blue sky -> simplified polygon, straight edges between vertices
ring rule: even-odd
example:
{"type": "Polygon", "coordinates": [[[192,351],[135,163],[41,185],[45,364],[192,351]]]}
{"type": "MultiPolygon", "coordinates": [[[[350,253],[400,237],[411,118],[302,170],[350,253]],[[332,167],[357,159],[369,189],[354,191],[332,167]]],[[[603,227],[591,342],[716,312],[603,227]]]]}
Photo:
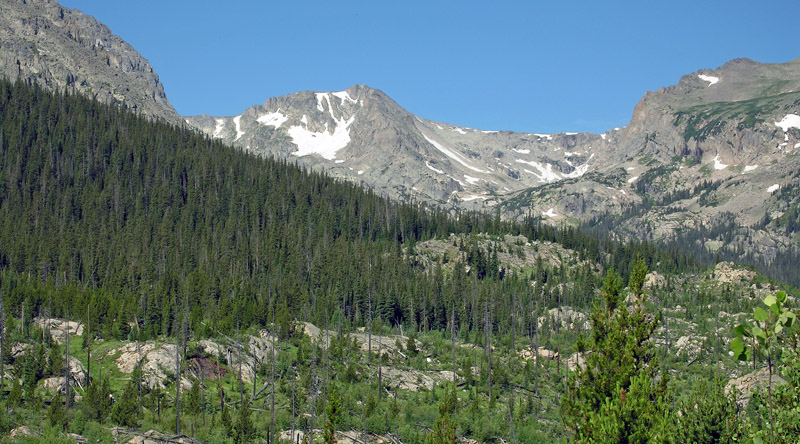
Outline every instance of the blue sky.
{"type": "Polygon", "coordinates": [[[100,0],[61,0],[64,5],[94,16],[150,60],[175,108],[182,114],[236,115],[270,97],[306,90],[337,91],[358,83],[381,89],[406,109],[425,118],[479,129],[536,132],[582,131],[601,132],[628,123],[634,106],[646,91],[677,83],[681,76],[704,68],[713,69],[736,57],[748,57],[760,62],[779,63],[800,57],[799,1],[779,1],[495,1],[273,1],[139,0],[135,2],[100,0]]]}

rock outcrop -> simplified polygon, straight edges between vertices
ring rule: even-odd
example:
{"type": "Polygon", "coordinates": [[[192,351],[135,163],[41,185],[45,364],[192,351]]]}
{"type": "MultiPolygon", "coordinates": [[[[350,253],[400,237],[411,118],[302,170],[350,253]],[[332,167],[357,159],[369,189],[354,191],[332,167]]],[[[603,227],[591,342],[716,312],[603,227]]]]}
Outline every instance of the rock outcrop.
{"type": "Polygon", "coordinates": [[[96,98],[104,103],[114,103],[151,118],[161,118],[176,124],[184,123],[166,97],[163,86],[149,62],[132,47],[92,17],[79,11],[62,6],[54,0],[0,0],[0,74],[9,79],[35,83],[47,89],[62,91],[71,90],[96,98]]]}

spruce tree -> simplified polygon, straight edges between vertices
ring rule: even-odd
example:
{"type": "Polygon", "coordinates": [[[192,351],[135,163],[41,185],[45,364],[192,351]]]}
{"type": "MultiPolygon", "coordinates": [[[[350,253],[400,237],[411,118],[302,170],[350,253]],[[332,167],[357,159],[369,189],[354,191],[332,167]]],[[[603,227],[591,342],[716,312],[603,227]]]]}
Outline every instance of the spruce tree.
{"type": "Polygon", "coordinates": [[[111,416],[114,422],[123,426],[134,428],[138,426],[140,419],[138,404],[138,385],[135,378],[131,378],[125,386],[123,393],[118,401],[114,405],[112,409],[111,416]]]}
{"type": "Polygon", "coordinates": [[[629,287],[635,298],[630,307],[624,302],[621,280],[613,270],[609,270],[602,289],[602,303],[596,303],[591,316],[592,331],[587,339],[582,334],[578,341],[578,349],[585,357],[585,364],[570,376],[568,396],[563,399],[561,406],[565,424],[574,433],[577,442],[645,442],[657,435],[665,433],[668,395],[667,376],[661,373],[651,339],[659,320],[647,311],[644,304],[646,297],[642,289],[646,268],[642,259],[638,259],[634,265],[629,287]]]}

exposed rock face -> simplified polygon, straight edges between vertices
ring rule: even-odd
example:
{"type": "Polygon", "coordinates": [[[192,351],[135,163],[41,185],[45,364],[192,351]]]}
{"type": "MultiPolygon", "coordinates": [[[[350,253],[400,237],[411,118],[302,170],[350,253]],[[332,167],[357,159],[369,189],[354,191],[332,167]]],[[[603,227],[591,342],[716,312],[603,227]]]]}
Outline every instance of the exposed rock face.
{"type": "Polygon", "coordinates": [[[455,208],[495,211],[508,219],[533,215],[555,224],[606,220],[613,234],[622,238],[666,240],[713,227],[730,227],[712,232],[696,245],[713,252],[751,254],[753,259],[768,263],[796,246],[796,218],[800,195],[800,59],[781,64],[762,64],[746,59],[736,59],[714,70],[703,70],[683,76],[677,84],[646,93],[634,109],[629,125],[600,134],[578,133],[542,134],[479,130],[423,119],[408,112],[381,91],[360,84],[339,92],[302,92],[270,99],[235,116],[215,117],[206,115],[180,118],[167,100],[161,83],[146,59],[92,17],[49,0],[0,0],[0,73],[58,90],[72,89],[110,103],[118,103],[150,117],[158,117],[182,125],[186,123],[212,137],[257,154],[289,159],[337,177],[364,184],[392,198],[409,199],[455,208]]]}
{"type": "MultiPolygon", "coordinates": [[[[142,383],[152,389],[157,386],[163,388],[169,376],[174,380],[177,371],[175,363],[175,344],[158,344],[152,341],[139,344],[141,352],[142,368],[142,383]]],[[[108,351],[110,355],[119,354],[116,360],[119,370],[124,373],[132,373],[139,362],[139,356],[136,343],[128,343],[121,347],[108,351]]],[[[181,380],[182,390],[191,388],[191,382],[183,376],[181,380]]]]}
{"type": "Polygon", "coordinates": [[[335,176],[364,183],[394,198],[409,198],[446,205],[479,208],[515,191],[582,175],[594,163],[591,143],[601,141],[600,135],[571,133],[549,134],[528,134],[477,130],[422,119],[406,111],[382,92],[363,85],[356,85],[344,91],[323,93],[307,91],[267,100],[263,105],[251,107],[238,116],[225,117],[197,116],[186,118],[190,123],[212,137],[231,143],[251,152],[289,158],[312,167],[324,169],[335,176]]]}
{"type": "Polygon", "coordinates": [[[745,283],[749,282],[757,276],[756,272],[740,268],[729,262],[720,262],[715,267],[711,278],[721,283],[745,283]]]}
{"type": "Polygon", "coordinates": [[[591,325],[586,314],[574,310],[568,306],[562,306],[548,310],[545,316],[539,317],[537,321],[539,330],[549,325],[550,329],[563,329],[587,331],[591,329],[591,325]]]}
{"type": "Polygon", "coordinates": [[[440,383],[453,380],[453,371],[434,371],[424,372],[412,369],[406,370],[394,367],[382,366],[381,369],[383,380],[388,387],[416,392],[423,388],[427,390],[431,390],[440,383]]]}
{"type": "Polygon", "coordinates": [[[34,81],[45,88],[62,91],[70,89],[98,99],[103,102],[119,104],[151,118],[158,117],[177,124],[183,122],[167,99],[162,84],[148,61],[129,45],[92,17],[75,10],[63,7],[53,0],[0,0],[0,74],[12,80],[34,81]]]}
{"type": "MultiPolygon", "coordinates": [[[[727,383],[725,390],[725,394],[735,393],[737,402],[742,408],[746,408],[752,396],[752,389],[762,389],[766,391],[766,388],[769,383],[769,373],[767,368],[764,368],[738,378],[732,379],[727,383]]],[[[772,379],[772,387],[785,383],[784,379],[777,375],[773,374],[772,379]]]]}
{"type": "Polygon", "coordinates": [[[83,335],[83,324],[76,322],[53,318],[36,318],[34,321],[34,325],[49,332],[53,340],[59,344],[63,344],[66,340],[66,335],[68,334],[73,337],[83,335]]]}
{"type": "Polygon", "coordinates": [[[709,250],[747,252],[767,261],[792,248],[791,234],[774,224],[761,226],[762,221],[778,218],[800,202],[799,194],[791,190],[800,174],[800,59],[782,64],[763,64],[739,58],[715,70],[703,70],[683,77],[678,84],[646,94],[635,108],[629,125],[600,134],[574,133],[534,134],[476,130],[422,119],[405,110],[380,91],[359,84],[341,92],[302,92],[269,100],[232,117],[195,116],[186,119],[208,135],[256,153],[290,159],[338,177],[362,183],[394,198],[409,198],[451,207],[498,210],[505,217],[514,218],[532,214],[554,224],[572,223],[621,214],[610,229],[623,238],[658,240],[728,222],[738,229],[734,236],[718,236],[701,245],[709,250]]]}

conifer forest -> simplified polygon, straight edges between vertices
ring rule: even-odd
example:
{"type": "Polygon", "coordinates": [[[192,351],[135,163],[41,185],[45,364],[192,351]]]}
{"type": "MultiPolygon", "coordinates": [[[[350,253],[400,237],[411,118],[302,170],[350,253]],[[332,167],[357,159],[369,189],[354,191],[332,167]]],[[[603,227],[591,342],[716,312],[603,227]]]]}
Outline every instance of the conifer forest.
{"type": "Polygon", "coordinates": [[[800,438],[800,338],[797,323],[798,274],[792,255],[773,265],[710,255],[692,238],[660,244],[616,238],[603,229],[614,220],[596,221],[590,226],[548,225],[535,215],[510,221],[495,214],[441,208],[414,201],[395,202],[360,185],[301,167],[288,160],[254,156],[189,129],[142,116],[71,92],[53,93],[28,83],[0,80],[0,390],[0,442],[369,443],[534,443],[538,442],[655,443],[796,443],[800,438]]]}

